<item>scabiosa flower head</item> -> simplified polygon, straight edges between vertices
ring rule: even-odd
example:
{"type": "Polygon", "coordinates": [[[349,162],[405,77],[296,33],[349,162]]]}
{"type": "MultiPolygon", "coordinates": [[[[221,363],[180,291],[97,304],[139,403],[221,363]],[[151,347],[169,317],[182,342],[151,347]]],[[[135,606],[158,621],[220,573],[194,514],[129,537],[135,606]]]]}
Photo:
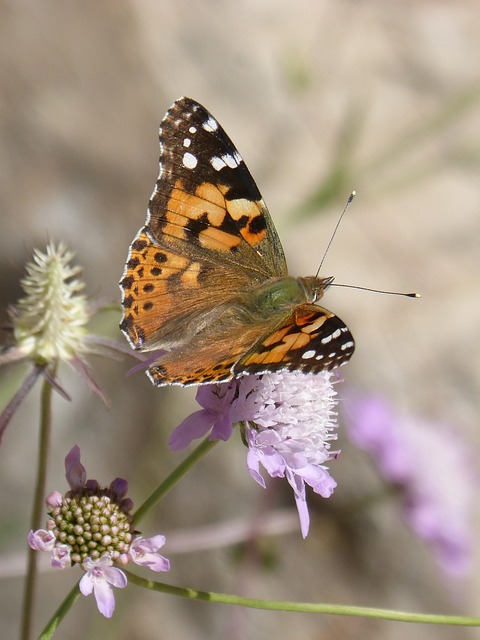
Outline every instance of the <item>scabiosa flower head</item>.
{"type": "Polygon", "coordinates": [[[289,373],[278,373],[259,376],[245,376],[229,383],[200,387],[196,399],[203,408],[190,416],[175,429],[169,441],[173,449],[181,449],[188,445],[192,439],[202,436],[213,426],[210,438],[215,439],[226,439],[232,432],[233,424],[241,422],[245,441],[248,446],[247,463],[250,475],[264,488],[265,482],[260,472],[261,465],[271,477],[286,477],[293,489],[300,518],[302,536],[306,537],[309,527],[309,515],[306,500],[305,484],[311,486],[316,493],[329,498],[336,485],[325,464],[339,454],[330,450],[330,442],[336,438],[335,392],[332,383],[332,372],[323,372],[319,374],[289,373]]]}
{"type": "Polygon", "coordinates": [[[134,503],[125,497],[128,487],[126,481],[120,478],[115,479],[108,488],[102,488],[96,480],[86,478],[86,472],[80,461],[80,449],[75,445],[65,459],[66,477],[71,489],[63,496],[57,492],[52,492],[47,499],[49,520],[46,528],[28,534],[28,543],[32,549],[51,553],[53,567],[62,569],[68,566],[79,565],[86,572],[80,582],[80,590],[85,596],[93,592],[100,612],[108,618],[113,614],[114,606],[113,586],[121,588],[126,586],[128,580],[119,567],[131,562],[145,566],[154,571],[168,571],[170,567],[168,560],[156,552],[165,544],[165,537],[157,535],[147,539],[136,535],[131,512],[134,503]]]}
{"type": "Polygon", "coordinates": [[[376,395],[353,396],[344,402],[347,412],[347,435],[354,444],[369,453],[385,479],[398,489],[402,498],[406,520],[415,533],[429,544],[439,565],[450,575],[463,576],[471,566],[473,541],[472,508],[474,497],[478,488],[478,478],[474,473],[466,446],[459,435],[449,426],[430,422],[422,418],[397,414],[384,398],[376,395]]]}

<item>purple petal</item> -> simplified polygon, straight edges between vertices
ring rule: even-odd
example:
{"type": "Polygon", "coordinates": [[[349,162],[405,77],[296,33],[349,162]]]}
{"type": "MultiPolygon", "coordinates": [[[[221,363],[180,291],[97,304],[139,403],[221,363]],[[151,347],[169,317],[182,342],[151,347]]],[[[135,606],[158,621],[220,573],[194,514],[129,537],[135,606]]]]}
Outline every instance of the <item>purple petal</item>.
{"type": "Polygon", "coordinates": [[[52,552],[52,556],[51,565],[54,568],[63,569],[71,565],[71,550],[70,545],[62,544],[55,547],[52,552]]]}
{"type": "Polygon", "coordinates": [[[65,461],[66,478],[69,485],[72,490],[78,490],[84,487],[86,479],[86,471],[80,461],[80,449],[76,444],[66,456],[65,461]]]}
{"type": "Polygon", "coordinates": [[[107,618],[111,618],[115,608],[115,600],[112,588],[110,586],[107,582],[96,582],[93,586],[93,590],[96,602],[99,612],[107,618]]]}
{"type": "Polygon", "coordinates": [[[87,596],[91,594],[93,590],[94,583],[92,578],[89,573],[85,573],[80,580],[79,584],[79,588],[81,592],[84,596],[87,596]]]}
{"type": "Polygon", "coordinates": [[[202,437],[206,434],[211,427],[217,416],[214,412],[207,409],[203,409],[195,412],[189,416],[179,425],[175,428],[170,437],[169,442],[170,448],[174,451],[180,451],[187,447],[194,439],[202,437]]]}
{"type": "Polygon", "coordinates": [[[303,497],[295,495],[295,500],[299,516],[300,523],[302,536],[304,539],[308,536],[310,520],[308,508],[305,495],[303,497]]]}
{"type": "Polygon", "coordinates": [[[224,415],[220,415],[214,422],[210,437],[210,440],[218,440],[227,441],[231,437],[233,430],[233,426],[231,418],[229,413],[224,415]]]}
{"type": "Polygon", "coordinates": [[[115,478],[110,485],[110,490],[114,493],[116,497],[120,500],[125,497],[128,491],[128,483],[126,479],[120,478],[115,478]]]}
{"type": "Polygon", "coordinates": [[[107,567],[104,572],[105,574],[105,580],[110,584],[118,588],[125,588],[128,582],[126,576],[123,571],[118,568],[114,567],[107,567]]]}
{"type": "Polygon", "coordinates": [[[250,476],[261,486],[265,489],[266,485],[265,481],[263,477],[259,471],[259,460],[256,449],[249,449],[247,455],[247,466],[250,476]]]}
{"type": "Polygon", "coordinates": [[[165,536],[157,535],[150,538],[138,538],[133,541],[130,547],[130,555],[133,561],[139,565],[146,566],[150,569],[157,572],[164,571],[168,571],[170,568],[170,564],[169,560],[161,555],[156,553],[157,550],[165,544],[165,536]]]}
{"type": "Polygon", "coordinates": [[[318,494],[325,498],[329,498],[333,493],[337,485],[334,479],[332,478],[327,470],[320,466],[308,465],[306,468],[298,472],[298,475],[318,494]]]}
{"type": "Polygon", "coordinates": [[[36,531],[31,530],[29,533],[27,538],[29,546],[34,550],[39,551],[52,551],[54,547],[55,543],[55,537],[52,533],[47,531],[43,529],[40,529],[36,531]]]}
{"type": "Polygon", "coordinates": [[[61,493],[57,491],[53,491],[47,496],[46,501],[46,503],[49,508],[53,509],[57,507],[60,507],[63,501],[63,497],[61,493]]]}

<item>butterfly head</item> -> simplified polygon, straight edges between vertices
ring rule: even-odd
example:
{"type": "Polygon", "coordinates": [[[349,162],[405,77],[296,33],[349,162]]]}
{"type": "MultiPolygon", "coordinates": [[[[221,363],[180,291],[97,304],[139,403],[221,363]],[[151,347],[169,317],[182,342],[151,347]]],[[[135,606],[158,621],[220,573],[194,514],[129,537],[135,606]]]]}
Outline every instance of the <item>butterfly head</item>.
{"type": "Polygon", "coordinates": [[[319,278],[315,276],[307,276],[309,277],[297,278],[304,290],[308,302],[314,303],[321,298],[326,290],[334,280],[333,276],[323,278],[319,278]]]}

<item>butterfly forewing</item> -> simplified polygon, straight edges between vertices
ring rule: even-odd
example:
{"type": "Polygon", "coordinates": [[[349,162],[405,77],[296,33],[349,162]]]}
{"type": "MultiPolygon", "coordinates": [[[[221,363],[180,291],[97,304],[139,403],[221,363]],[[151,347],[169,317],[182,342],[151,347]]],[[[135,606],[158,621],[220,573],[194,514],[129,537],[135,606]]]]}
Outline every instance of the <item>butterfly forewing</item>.
{"type": "Polygon", "coordinates": [[[147,223],[155,239],[162,244],[170,244],[191,255],[211,256],[216,263],[222,258],[226,265],[232,264],[246,272],[259,272],[264,278],[286,274],[286,265],[282,247],[266,206],[254,181],[238,151],[223,129],[208,111],[198,103],[188,98],[182,98],[174,103],[162,122],[160,129],[160,175],[151,198],[147,223]]]}

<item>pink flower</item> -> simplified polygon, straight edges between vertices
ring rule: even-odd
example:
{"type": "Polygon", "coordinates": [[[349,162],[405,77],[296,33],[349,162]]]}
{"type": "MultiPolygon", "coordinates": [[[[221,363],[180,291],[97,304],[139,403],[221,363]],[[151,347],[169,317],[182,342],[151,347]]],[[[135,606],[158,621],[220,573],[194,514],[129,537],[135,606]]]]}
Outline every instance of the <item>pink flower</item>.
{"type": "Polygon", "coordinates": [[[53,550],[55,543],[55,536],[50,532],[43,529],[40,529],[36,531],[31,530],[29,533],[27,538],[29,546],[34,550],[39,551],[47,551],[51,552],[53,550]]]}
{"type": "Polygon", "coordinates": [[[65,544],[57,544],[52,551],[52,559],[51,564],[53,568],[63,569],[71,565],[71,551],[69,546],[65,544]]]}
{"type": "Polygon", "coordinates": [[[100,612],[107,617],[112,617],[115,605],[113,587],[124,588],[127,583],[126,575],[118,568],[131,562],[148,567],[154,571],[169,571],[170,561],[156,552],[165,544],[165,536],[157,535],[150,538],[134,537],[136,533],[131,512],[134,503],[125,496],[129,487],[125,479],[117,478],[106,488],[102,488],[96,480],[87,479],[86,471],[80,461],[80,449],[75,445],[65,458],[66,477],[70,488],[64,495],[55,490],[47,496],[48,520],[47,528],[29,532],[28,543],[35,550],[49,552],[53,568],[61,569],[79,564],[86,573],[80,580],[80,589],[83,595],[94,594],[100,612]]]}
{"type": "Polygon", "coordinates": [[[202,437],[211,429],[210,440],[228,440],[232,434],[233,424],[236,420],[232,416],[232,404],[237,388],[235,380],[230,383],[200,386],[195,399],[203,408],[187,417],[173,432],[169,440],[169,444],[172,450],[181,450],[187,447],[193,439],[202,437]]]}
{"type": "Polygon", "coordinates": [[[285,477],[293,489],[301,526],[302,536],[306,538],[309,528],[309,514],[306,499],[306,484],[323,497],[330,498],[337,484],[330,475],[325,463],[337,457],[338,452],[330,452],[330,441],[336,439],[334,407],[336,403],[334,399],[335,392],[332,385],[330,371],[319,374],[287,373],[266,375],[255,382],[250,376],[240,388],[236,409],[246,422],[246,431],[249,450],[247,457],[247,464],[250,474],[262,487],[265,483],[259,471],[260,464],[271,477],[285,477]]]}
{"type": "Polygon", "coordinates": [[[158,549],[162,547],[165,543],[165,536],[161,535],[157,535],[150,538],[137,537],[130,546],[129,554],[134,563],[147,567],[153,571],[158,572],[170,570],[170,563],[168,559],[161,555],[156,553],[158,549]]]}
{"type": "Polygon", "coordinates": [[[241,423],[249,450],[247,456],[247,464],[250,475],[263,487],[267,486],[260,472],[261,465],[271,477],[285,477],[293,489],[300,520],[303,538],[308,534],[309,522],[305,485],[311,486],[316,493],[329,498],[336,485],[329,473],[325,463],[337,457],[338,452],[330,452],[330,441],[335,439],[336,415],[333,410],[336,404],[331,372],[323,372],[317,375],[292,372],[243,377],[226,384],[204,385],[197,393],[197,401],[203,408],[189,416],[175,430],[170,439],[171,448],[178,449],[186,447],[193,439],[203,436],[212,428],[210,439],[227,439],[232,434],[234,423],[241,423]]]}
{"type": "Polygon", "coordinates": [[[115,606],[115,601],[112,586],[119,588],[123,588],[127,586],[127,579],[124,573],[120,569],[113,567],[111,557],[105,556],[94,562],[88,557],[83,563],[83,567],[86,572],[80,581],[79,586],[81,593],[86,596],[91,594],[93,590],[99,612],[109,619],[113,614],[115,606]]]}
{"type": "Polygon", "coordinates": [[[86,480],[86,471],[80,461],[80,449],[76,444],[67,455],[65,459],[65,469],[67,482],[72,490],[78,490],[84,487],[86,480]]]}

